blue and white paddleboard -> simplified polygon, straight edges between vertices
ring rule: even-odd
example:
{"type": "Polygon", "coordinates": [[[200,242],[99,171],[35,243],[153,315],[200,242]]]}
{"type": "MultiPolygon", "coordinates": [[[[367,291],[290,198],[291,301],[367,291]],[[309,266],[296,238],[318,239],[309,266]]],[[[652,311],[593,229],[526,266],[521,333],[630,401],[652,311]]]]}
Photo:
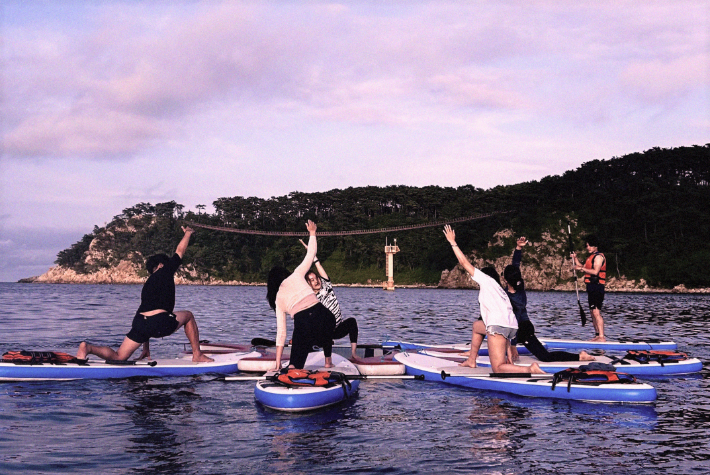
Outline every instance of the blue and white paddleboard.
{"type": "Polygon", "coordinates": [[[479,390],[504,392],[523,396],[601,402],[650,403],[656,400],[656,391],[653,386],[643,383],[572,384],[568,386],[566,382],[560,383],[553,388],[553,374],[535,375],[520,377],[497,377],[490,374],[491,369],[485,367],[469,368],[459,366],[457,362],[416,353],[402,353],[395,355],[395,359],[404,364],[409,375],[424,375],[425,379],[479,390]]]}
{"type": "Polygon", "coordinates": [[[138,376],[161,377],[188,376],[207,373],[228,374],[238,371],[238,361],[245,356],[256,356],[258,352],[234,353],[211,355],[215,361],[211,362],[199,363],[192,362],[191,357],[187,355],[176,359],[160,359],[122,362],[123,363],[107,363],[102,360],[90,358],[86,364],[67,363],[63,364],[43,363],[39,364],[13,363],[0,362],[0,381],[64,380],[126,378],[138,376]]]}
{"type": "MultiPolygon", "coordinates": [[[[349,385],[335,384],[331,386],[309,387],[288,387],[269,381],[257,381],[255,388],[255,399],[264,406],[274,410],[292,412],[301,412],[314,410],[330,406],[341,402],[353,396],[359,389],[359,380],[352,380],[349,385]]],[[[325,361],[323,352],[310,353],[303,369],[317,371],[333,371],[356,376],[360,374],[352,363],[343,357],[334,353],[332,356],[334,368],[324,368],[325,361]]],[[[264,376],[271,376],[275,372],[269,372],[264,376]]]]}
{"type": "MultiPolygon", "coordinates": [[[[702,362],[696,358],[690,358],[679,361],[660,363],[656,361],[651,361],[644,363],[631,359],[617,358],[605,356],[595,356],[595,362],[613,365],[618,371],[637,376],[657,376],[683,374],[698,372],[702,370],[703,366],[702,362]]],[[[591,363],[593,361],[542,362],[535,357],[521,355],[519,359],[515,364],[519,366],[528,366],[533,363],[537,363],[543,371],[553,373],[568,368],[574,368],[591,363]]],[[[420,350],[420,353],[439,358],[449,359],[460,362],[467,358],[448,351],[440,351],[434,348],[420,350]]],[[[488,356],[478,356],[477,365],[490,368],[491,364],[488,356]]]]}
{"type": "MultiPolygon", "coordinates": [[[[615,341],[596,342],[581,340],[574,340],[543,338],[538,339],[549,349],[591,350],[595,349],[611,351],[644,350],[677,350],[677,343],[670,341],[661,341],[652,339],[640,340],[623,339],[615,341]]],[[[470,348],[470,341],[466,342],[449,344],[433,344],[417,343],[401,341],[384,341],[382,347],[406,350],[417,350],[429,348],[447,348],[466,351],[470,348]]],[[[487,342],[484,341],[479,351],[479,355],[487,355],[487,342]]],[[[519,354],[530,354],[528,350],[522,345],[518,343],[517,347],[519,354]]]]}

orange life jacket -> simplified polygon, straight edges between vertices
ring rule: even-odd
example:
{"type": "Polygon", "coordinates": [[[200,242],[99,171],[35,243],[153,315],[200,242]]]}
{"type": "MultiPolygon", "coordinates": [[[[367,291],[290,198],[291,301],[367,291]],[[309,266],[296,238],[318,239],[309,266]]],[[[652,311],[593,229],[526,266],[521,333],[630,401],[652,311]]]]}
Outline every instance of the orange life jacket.
{"type": "Polygon", "coordinates": [[[72,355],[60,352],[50,352],[28,351],[23,350],[21,351],[8,351],[2,355],[2,361],[7,363],[24,364],[35,364],[48,363],[57,364],[81,362],[85,362],[85,360],[79,360],[72,355]]]}
{"type": "Polygon", "coordinates": [[[595,256],[600,256],[604,259],[598,275],[585,274],[584,281],[586,283],[597,283],[605,286],[606,280],[606,260],[604,255],[600,252],[595,252],[589,256],[584,265],[584,268],[589,269],[593,269],[595,264],[593,264],[595,256]]]}

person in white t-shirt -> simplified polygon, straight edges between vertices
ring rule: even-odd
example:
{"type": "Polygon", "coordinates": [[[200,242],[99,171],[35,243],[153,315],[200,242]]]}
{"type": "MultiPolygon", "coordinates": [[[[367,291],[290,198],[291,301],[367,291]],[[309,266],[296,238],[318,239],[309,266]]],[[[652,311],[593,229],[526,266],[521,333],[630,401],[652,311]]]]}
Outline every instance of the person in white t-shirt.
{"type": "Polygon", "coordinates": [[[456,244],[455,233],[450,225],[445,225],[444,230],[445,237],[450,244],[460,264],[480,286],[479,297],[481,320],[476,320],[473,325],[471,348],[468,358],[461,366],[476,367],[476,358],[484,337],[488,339],[488,351],[493,373],[515,373],[527,371],[536,374],[544,374],[537,363],[527,366],[518,366],[510,363],[507,356],[510,339],[514,338],[517,332],[518,325],[510,302],[505,292],[501,286],[498,274],[492,267],[479,270],[473,266],[456,244]]]}

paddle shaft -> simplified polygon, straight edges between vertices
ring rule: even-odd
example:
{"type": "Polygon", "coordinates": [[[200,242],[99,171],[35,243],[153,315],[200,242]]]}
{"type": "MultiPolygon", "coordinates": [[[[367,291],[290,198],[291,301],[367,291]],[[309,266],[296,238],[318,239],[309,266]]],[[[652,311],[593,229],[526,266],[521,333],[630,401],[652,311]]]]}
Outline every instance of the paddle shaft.
{"type": "MultiPolygon", "coordinates": [[[[344,375],[345,379],[350,380],[388,379],[400,379],[424,380],[424,375],[344,375]]],[[[219,378],[225,381],[250,381],[271,380],[273,377],[261,376],[226,376],[223,378],[219,378]]]]}
{"type": "MultiPolygon", "coordinates": [[[[573,270],[575,285],[576,295],[579,309],[580,313],[581,325],[585,327],[586,321],[586,315],[584,311],[579,297],[579,293],[576,270],[574,270],[575,263],[573,256],[570,257],[573,268],[573,270]]],[[[570,254],[574,252],[574,249],[572,241],[570,224],[568,221],[568,237],[570,250],[570,254]]]]}
{"type": "MultiPolygon", "coordinates": [[[[253,346],[259,346],[272,347],[276,346],[276,342],[274,340],[270,340],[262,338],[255,338],[250,341],[253,346]]],[[[356,348],[369,349],[382,349],[383,347],[382,345],[374,344],[358,344],[356,348]]],[[[286,343],[285,347],[289,346],[286,343]]]]}

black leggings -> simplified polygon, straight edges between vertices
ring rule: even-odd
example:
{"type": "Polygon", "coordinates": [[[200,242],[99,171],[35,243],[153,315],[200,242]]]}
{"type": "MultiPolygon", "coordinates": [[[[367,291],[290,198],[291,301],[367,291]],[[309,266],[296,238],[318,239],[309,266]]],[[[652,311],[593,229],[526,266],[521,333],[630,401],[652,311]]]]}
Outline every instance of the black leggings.
{"type": "Polygon", "coordinates": [[[304,366],[309,352],[313,351],[313,346],[318,346],[322,348],[326,357],[332,356],[333,333],[335,326],[335,318],[331,312],[320,303],[319,303],[294,315],[294,328],[292,338],[292,346],[290,356],[290,364],[301,370],[304,366]]]}
{"type": "Polygon", "coordinates": [[[532,322],[528,321],[519,322],[519,327],[517,335],[517,340],[523,344],[537,359],[543,362],[570,361],[579,361],[579,354],[572,353],[561,351],[548,351],[535,335],[535,330],[532,322]]]}
{"type": "Polygon", "coordinates": [[[357,343],[358,337],[358,326],[355,318],[350,317],[352,318],[348,318],[335,327],[333,338],[335,340],[342,338],[348,334],[351,343],[357,343]]]}

